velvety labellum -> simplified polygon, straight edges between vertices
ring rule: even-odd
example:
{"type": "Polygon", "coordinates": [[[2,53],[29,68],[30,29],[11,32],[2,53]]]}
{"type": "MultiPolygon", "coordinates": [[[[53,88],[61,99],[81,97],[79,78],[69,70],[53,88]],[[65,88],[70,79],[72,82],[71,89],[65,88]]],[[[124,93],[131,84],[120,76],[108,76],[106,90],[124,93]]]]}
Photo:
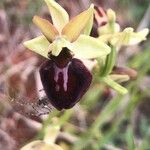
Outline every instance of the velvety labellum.
{"type": "Polygon", "coordinates": [[[66,49],[57,57],[52,57],[51,60],[48,60],[43,63],[40,68],[40,74],[42,83],[47,96],[49,100],[54,107],[59,110],[66,109],[68,109],[72,107],[78,102],[88,89],[91,83],[92,79],[92,75],[82,62],[78,59],[73,58],[73,59],[66,56],[66,49]],[[68,59],[65,58],[67,57],[68,59]]]}

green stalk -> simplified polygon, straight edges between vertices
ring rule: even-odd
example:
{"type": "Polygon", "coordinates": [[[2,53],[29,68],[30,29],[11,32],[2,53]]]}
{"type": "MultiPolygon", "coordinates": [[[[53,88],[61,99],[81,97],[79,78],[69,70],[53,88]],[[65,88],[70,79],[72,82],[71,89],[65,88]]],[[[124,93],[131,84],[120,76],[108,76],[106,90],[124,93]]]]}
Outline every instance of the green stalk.
{"type": "Polygon", "coordinates": [[[102,77],[104,77],[110,74],[111,73],[116,61],[116,48],[114,46],[110,45],[111,49],[111,53],[108,55],[107,56],[105,63],[105,65],[101,74],[102,77]]]}

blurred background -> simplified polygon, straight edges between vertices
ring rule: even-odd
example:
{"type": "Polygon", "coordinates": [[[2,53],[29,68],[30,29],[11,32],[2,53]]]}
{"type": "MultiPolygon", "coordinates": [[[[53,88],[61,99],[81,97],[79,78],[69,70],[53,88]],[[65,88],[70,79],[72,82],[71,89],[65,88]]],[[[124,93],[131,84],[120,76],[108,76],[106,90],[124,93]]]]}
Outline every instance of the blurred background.
{"type": "MultiPolygon", "coordinates": [[[[36,114],[36,111],[39,111],[38,107],[33,109],[30,104],[38,101],[39,94],[38,87],[38,68],[45,59],[28,50],[22,45],[23,41],[34,38],[41,34],[39,30],[32,24],[32,18],[35,14],[50,19],[49,12],[43,0],[0,0],[0,149],[7,150],[16,150],[34,139],[42,139],[44,127],[57,121],[61,128],[61,132],[56,141],[64,150],[150,150],[150,64],[150,36],[148,36],[148,40],[139,45],[122,48],[117,59],[117,65],[122,66],[127,66],[135,69],[138,73],[136,79],[131,80],[123,84],[129,91],[128,95],[122,96],[117,94],[112,90],[106,86],[98,83],[94,80],[89,90],[79,103],[72,109],[60,112],[53,110],[47,117],[32,115],[32,113],[36,114]]],[[[123,30],[126,27],[132,27],[136,30],[140,30],[146,27],[150,29],[150,4],[149,0],[71,0],[56,0],[61,6],[65,8],[71,17],[86,9],[92,3],[93,3],[106,9],[111,8],[117,13],[117,21],[123,30]]],[[[94,79],[97,78],[97,74],[93,73],[94,79]]]]}

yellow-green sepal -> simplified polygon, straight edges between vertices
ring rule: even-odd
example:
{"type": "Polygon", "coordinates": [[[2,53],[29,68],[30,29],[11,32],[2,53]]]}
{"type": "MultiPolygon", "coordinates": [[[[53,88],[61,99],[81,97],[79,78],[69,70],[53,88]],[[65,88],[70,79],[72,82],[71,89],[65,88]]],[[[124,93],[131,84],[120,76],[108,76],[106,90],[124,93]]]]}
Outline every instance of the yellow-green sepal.
{"type": "Polygon", "coordinates": [[[95,38],[88,36],[84,35],[80,35],[80,36],[75,42],[70,45],[73,47],[69,47],[72,49],[70,49],[75,55],[75,57],[83,59],[90,59],[94,58],[103,57],[109,54],[111,50],[109,46],[106,44],[102,42],[101,42],[95,38]]]}
{"type": "Polygon", "coordinates": [[[61,32],[63,28],[69,21],[69,16],[67,12],[66,12],[64,8],[62,8],[59,4],[54,1],[56,0],[45,0],[46,3],[49,9],[50,15],[51,13],[52,20],[54,25],[60,33],[61,33],[61,32]]]}
{"type": "Polygon", "coordinates": [[[94,5],[92,3],[90,7],[91,9],[92,11],[93,9],[93,13],[91,13],[91,15],[87,24],[85,27],[84,32],[83,30],[83,34],[88,35],[90,35],[92,29],[94,18],[94,5]]]}

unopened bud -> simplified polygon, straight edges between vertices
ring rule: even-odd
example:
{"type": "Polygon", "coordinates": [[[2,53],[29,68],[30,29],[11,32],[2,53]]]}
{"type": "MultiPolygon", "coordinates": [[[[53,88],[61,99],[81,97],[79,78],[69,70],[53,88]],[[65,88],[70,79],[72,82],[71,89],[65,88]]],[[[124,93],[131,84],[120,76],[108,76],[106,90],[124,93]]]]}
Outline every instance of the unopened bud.
{"type": "Polygon", "coordinates": [[[116,20],[116,16],[115,12],[111,9],[108,9],[107,11],[107,15],[109,22],[115,22],[116,20]]]}

